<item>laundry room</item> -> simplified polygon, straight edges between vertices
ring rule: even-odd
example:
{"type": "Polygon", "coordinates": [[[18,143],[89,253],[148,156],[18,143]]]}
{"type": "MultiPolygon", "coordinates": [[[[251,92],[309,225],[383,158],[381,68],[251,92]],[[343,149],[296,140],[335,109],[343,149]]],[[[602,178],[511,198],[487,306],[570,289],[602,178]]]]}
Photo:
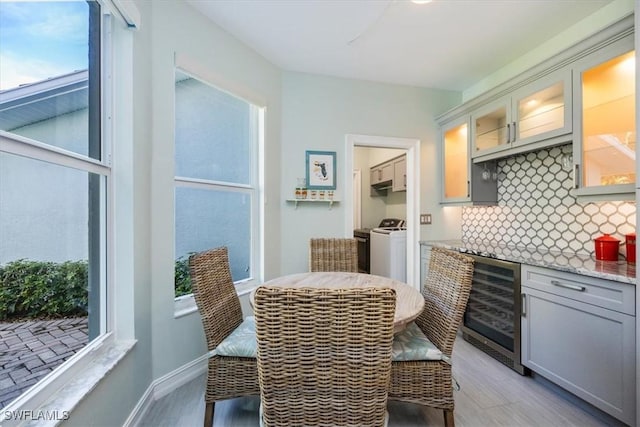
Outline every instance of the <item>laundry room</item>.
{"type": "Polygon", "coordinates": [[[358,241],[358,257],[359,271],[381,275],[403,280],[406,274],[406,229],[405,225],[407,204],[406,203],[406,151],[402,149],[356,146],[354,150],[353,190],[354,206],[354,236],[358,241]],[[392,246],[398,248],[392,251],[392,246]]]}

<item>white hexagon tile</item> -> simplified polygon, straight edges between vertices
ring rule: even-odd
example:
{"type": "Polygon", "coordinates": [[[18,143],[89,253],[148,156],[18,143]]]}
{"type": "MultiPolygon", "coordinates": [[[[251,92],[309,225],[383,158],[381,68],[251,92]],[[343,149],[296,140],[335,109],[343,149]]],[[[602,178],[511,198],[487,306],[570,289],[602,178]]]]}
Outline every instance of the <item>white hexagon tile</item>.
{"type": "Polygon", "coordinates": [[[570,172],[562,168],[562,154],[571,152],[571,144],[507,158],[498,162],[498,206],[482,207],[464,207],[462,211],[462,237],[464,241],[487,242],[544,249],[581,254],[590,254],[594,247],[593,239],[605,233],[611,234],[624,242],[624,235],[635,231],[636,211],[635,204],[627,202],[578,203],[571,193],[573,181],[570,172]]]}

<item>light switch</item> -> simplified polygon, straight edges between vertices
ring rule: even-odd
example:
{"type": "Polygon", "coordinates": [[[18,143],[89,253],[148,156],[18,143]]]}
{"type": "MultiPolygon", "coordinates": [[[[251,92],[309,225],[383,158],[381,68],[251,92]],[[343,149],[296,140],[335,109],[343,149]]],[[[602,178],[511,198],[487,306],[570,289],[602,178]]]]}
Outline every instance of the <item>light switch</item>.
{"type": "Polygon", "coordinates": [[[432,215],[430,214],[421,214],[420,217],[420,224],[431,224],[432,222],[432,215]]]}

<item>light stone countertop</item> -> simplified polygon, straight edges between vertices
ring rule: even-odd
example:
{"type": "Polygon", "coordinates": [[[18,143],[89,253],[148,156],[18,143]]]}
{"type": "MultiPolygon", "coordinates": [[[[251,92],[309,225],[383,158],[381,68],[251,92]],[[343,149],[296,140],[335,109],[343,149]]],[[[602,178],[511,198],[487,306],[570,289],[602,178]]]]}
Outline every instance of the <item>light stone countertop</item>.
{"type": "Polygon", "coordinates": [[[439,247],[512,262],[542,267],[598,278],[636,285],[636,266],[629,264],[624,260],[616,261],[604,261],[596,260],[594,256],[564,252],[558,252],[533,248],[529,248],[487,243],[488,242],[471,242],[459,240],[438,240],[430,241],[420,241],[420,245],[425,245],[439,247]]]}

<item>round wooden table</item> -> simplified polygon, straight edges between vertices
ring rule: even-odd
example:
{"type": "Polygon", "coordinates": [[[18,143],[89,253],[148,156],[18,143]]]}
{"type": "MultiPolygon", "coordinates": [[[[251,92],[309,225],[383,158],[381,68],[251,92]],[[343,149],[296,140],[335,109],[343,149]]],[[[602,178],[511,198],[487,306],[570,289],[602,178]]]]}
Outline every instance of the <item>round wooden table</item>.
{"type": "MultiPolygon", "coordinates": [[[[307,272],[279,277],[266,282],[262,286],[276,286],[298,288],[306,287],[319,288],[349,288],[382,287],[393,288],[396,292],[396,307],[394,319],[394,332],[396,333],[402,330],[422,312],[424,305],[424,298],[418,290],[405,283],[381,276],[360,273],[338,272],[307,272]]],[[[250,295],[250,302],[253,308],[254,303],[255,289],[250,295]]]]}

